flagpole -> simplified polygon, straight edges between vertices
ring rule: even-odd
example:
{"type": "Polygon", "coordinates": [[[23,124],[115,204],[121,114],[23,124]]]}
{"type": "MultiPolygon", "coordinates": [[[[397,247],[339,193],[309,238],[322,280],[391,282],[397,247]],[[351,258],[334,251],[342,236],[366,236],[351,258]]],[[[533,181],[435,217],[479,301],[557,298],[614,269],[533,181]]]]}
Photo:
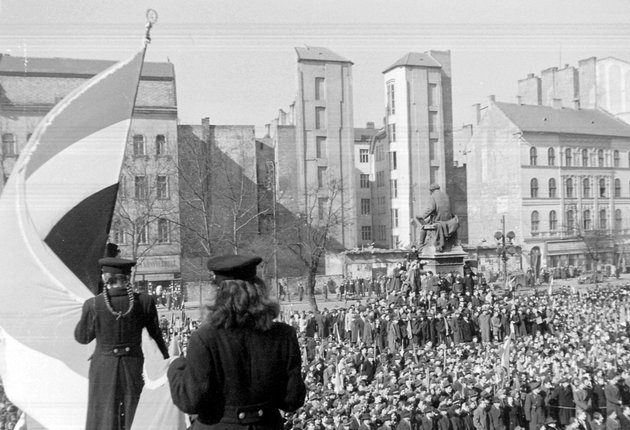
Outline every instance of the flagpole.
{"type": "MultiPolygon", "coordinates": [[[[138,95],[140,82],[142,75],[142,71],[146,54],[147,48],[151,40],[150,32],[153,27],[158,21],[158,13],[153,9],[147,9],[145,16],[146,16],[147,22],[145,26],[145,32],[143,40],[141,59],[141,66],[139,71],[138,82],[133,98],[133,100],[131,116],[125,142],[129,142],[131,131],[131,124],[133,120],[133,112],[135,108],[138,95]]],[[[114,207],[112,207],[109,217],[109,223],[107,226],[107,234],[109,235],[114,214],[114,207]]],[[[132,247],[131,256],[133,260],[138,260],[134,247],[132,247]]],[[[120,183],[120,178],[122,174],[124,162],[120,166],[119,174],[119,185],[120,183]]],[[[135,277],[136,271],[134,271],[131,279],[132,285],[135,285],[135,277]]],[[[143,263],[139,260],[135,270],[143,263]]]]}

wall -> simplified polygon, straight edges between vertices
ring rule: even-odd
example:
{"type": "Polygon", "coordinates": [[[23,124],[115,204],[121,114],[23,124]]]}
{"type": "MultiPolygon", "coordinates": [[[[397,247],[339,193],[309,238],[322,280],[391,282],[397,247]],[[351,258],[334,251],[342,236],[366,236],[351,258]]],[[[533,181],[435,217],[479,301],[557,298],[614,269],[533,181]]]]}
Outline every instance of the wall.
{"type": "Polygon", "coordinates": [[[542,100],[541,99],[542,95],[541,90],[541,79],[533,74],[529,74],[526,78],[518,81],[518,91],[519,103],[523,104],[534,105],[540,105],[542,100]]]}
{"type": "Polygon", "coordinates": [[[470,142],[470,150],[467,167],[468,215],[468,245],[475,246],[485,240],[489,243],[494,241],[493,237],[495,232],[501,229],[501,216],[506,215],[506,230],[515,230],[521,238],[521,215],[522,181],[521,175],[514,173],[519,171],[522,163],[518,130],[491,100],[479,125],[475,130],[470,142]]]}

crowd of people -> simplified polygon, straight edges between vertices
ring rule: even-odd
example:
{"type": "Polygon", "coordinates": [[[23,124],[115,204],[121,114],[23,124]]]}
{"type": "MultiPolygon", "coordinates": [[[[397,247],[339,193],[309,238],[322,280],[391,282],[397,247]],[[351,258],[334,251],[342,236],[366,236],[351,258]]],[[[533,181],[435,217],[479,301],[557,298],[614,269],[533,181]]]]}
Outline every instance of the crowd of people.
{"type": "Polygon", "coordinates": [[[630,287],[600,287],[596,290],[556,288],[553,295],[497,295],[487,286],[475,285],[472,292],[466,288],[466,278],[421,274],[417,283],[401,266],[401,285],[385,288],[382,295],[372,294],[364,303],[318,312],[302,312],[282,315],[284,320],[295,327],[301,340],[305,381],[309,389],[306,405],[298,412],[287,417],[287,428],[334,429],[512,430],[517,428],[630,429],[630,328],[630,287]]]}
{"type": "Polygon", "coordinates": [[[154,299],[158,308],[164,308],[168,310],[180,310],[184,308],[185,304],[185,298],[180,284],[178,283],[165,286],[161,284],[154,285],[149,282],[146,288],[148,294],[154,297],[154,299]]]}
{"type": "MultiPolygon", "coordinates": [[[[630,285],[577,289],[557,286],[553,291],[543,290],[531,295],[497,291],[466,266],[463,275],[453,274],[438,275],[423,271],[415,261],[401,263],[385,277],[367,282],[345,280],[341,299],[351,292],[358,300],[341,308],[282,313],[281,318],[294,327],[300,340],[304,378],[308,388],[306,404],[299,411],[285,416],[287,429],[513,430],[520,428],[532,430],[560,428],[588,430],[630,429],[630,285]]],[[[165,339],[177,338],[185,355],[189,336],[200,325],[182,312],[181,316],[161,317],[160,324],[165,339]]],[[[1,393],[0,430],[15,428],[20,412],[1,393]]]]}

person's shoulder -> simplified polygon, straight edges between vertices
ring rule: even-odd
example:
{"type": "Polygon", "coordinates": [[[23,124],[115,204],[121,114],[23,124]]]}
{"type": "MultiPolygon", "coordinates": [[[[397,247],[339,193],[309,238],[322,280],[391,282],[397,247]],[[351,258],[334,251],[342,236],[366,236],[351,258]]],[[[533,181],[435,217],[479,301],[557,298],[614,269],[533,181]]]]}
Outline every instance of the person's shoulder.
{"type": "Polygon", "coordinates": [[[192,332],[191,337],[196,337],[202,344],[209,345],[214,342],[220,342],[220,339],[224,339],[227,337],[231,337],[230,330],[228,329],[220,329],[209,323],[210,322],[205,321],[199,325],[197,329],[192,332]]]}
{"type": "Polygon", "coordinates": [[[84,308],[92,308],[94,305],[97,299],[97,298],[101,296],[101,294],[98,294],[98,295],[90,297],[84,301],[84,308]]]}
{"type": "Polygon", "coordinates": [[[143,292],[135,292],[134,295],[142,304],[147,304],[147,305],[152,303],[155,304],[155,300],[154,296],[143,292]]]}
{"type": "Polygon", "coordinates": [[[295,328],[292,326],[286,323],[278,321],[275,321],[272,325],[270,331],[280,333],[284,333],[288,335],[295,335],[296,333],[295,328]]]}

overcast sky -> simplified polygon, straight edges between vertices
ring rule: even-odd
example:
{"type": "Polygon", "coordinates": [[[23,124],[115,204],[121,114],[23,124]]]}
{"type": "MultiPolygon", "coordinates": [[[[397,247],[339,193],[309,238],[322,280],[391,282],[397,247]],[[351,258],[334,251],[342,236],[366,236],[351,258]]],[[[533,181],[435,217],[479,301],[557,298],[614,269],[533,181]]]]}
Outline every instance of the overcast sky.
{"type": "Polygon", "coordinates": [[[147,56],[148,61],[171,61],[175,65],[179,114],[182,123],[197,123],[207,115],[213,124],[253,124],[259,130],[277,115],[277,108],[286,108],[294,99],[296,91],[296,46],[324,46],[354,62],[354,122],[359,128],[369,121],[382,124],[384,100],[382,71],[409,51],[423,52],[431,49],[452,50],[454,126],[470,122],[471,105],[486,100],[491,93],[500,101],[515,102],[518,79],[552,66],[575,65],[582,58],[615,56],[630,62],[630,0],[438,0],[321,0],[313,1],[291,0],[107,0],[0,0],[0,52],[18,56],[93,58],[119,60],[132,55],[141,45],[147,7],[157,10],[159,18],[147,56]]]}

